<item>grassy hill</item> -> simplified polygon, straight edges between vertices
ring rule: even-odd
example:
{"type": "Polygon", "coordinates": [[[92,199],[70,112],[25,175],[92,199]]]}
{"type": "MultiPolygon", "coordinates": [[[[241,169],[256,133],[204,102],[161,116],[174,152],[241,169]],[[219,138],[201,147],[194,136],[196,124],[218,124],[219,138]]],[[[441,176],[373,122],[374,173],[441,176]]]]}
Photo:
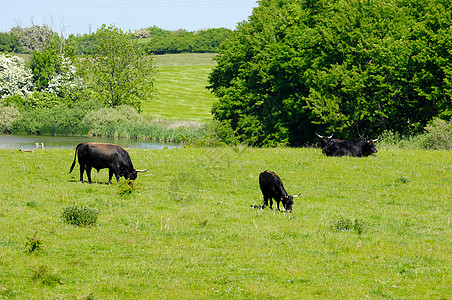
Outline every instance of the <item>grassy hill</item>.
{"type": "Polygon", "coordinates": [[[202,122],[212,119],[211,112],[212,105],[216,99],[206,88],[208,84],[208,76],[214,66],[213,58],[215,54],[171,54],[167,55],[160,55],[154,56],[159,69],[159,73],[156,79],[156,88],[158,92],[157,98],[148,103],[143,103],[142,108],[144,114],[154,118],[169,120],[202,122]]]}
{"type": "Polygon", "coordinates": [[[451,202],[452,188],[452,155],[450,151],[381,150],[378,158],[324,157],[319,149],[299,148],[256,149],[240,148],[189,148],[158,150],[129,150],[130,155],[137,168],[150,168],[147,173],[140,173],[130,194],[125,184],[106,185],[108,171],[93,172],[93,184],[79,183],[78,166],[72,174],[67,173],[75,153],[71,150],[47,150],[28,153],[10,150],[0,150],[0,228],[0,298],[25,299],[287,299],[403,299],[407,298],[450,299],[452,282],[451,202]],[[263,199],[258,185],[258,174],[266,169],[276,171],[281,177],[289,194],[303,194],[295,203],[291,214],[257,208],[263,199]],[[97,226],[79,227],[65,223],[61,217],[63,210],[74,205],[100,210],[97,226]],[[30,252],[33,240],[38,248],[30,252]]]}

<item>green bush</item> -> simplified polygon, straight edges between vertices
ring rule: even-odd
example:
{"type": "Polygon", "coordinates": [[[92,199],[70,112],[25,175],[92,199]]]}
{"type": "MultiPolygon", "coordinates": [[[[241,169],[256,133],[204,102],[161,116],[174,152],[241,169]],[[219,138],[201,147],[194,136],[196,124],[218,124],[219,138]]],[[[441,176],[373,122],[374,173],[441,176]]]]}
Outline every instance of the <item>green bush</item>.
{"type": "Polygon", "coordinates": [[[350,219],[346,219],[342,217],[337,221],[334,221],[331,226],[332,230],[337,231],[354,231],[359,234],[361,234],[365,231],[366,227],[366,223],[364,221],[357,219],[354,220],[356,221],[351,221],[350,219]]]}
{"type": "Polygon", "coordinates": [[[27,240],[25,244],[27,252],[32,253],[42,249],[42,240],[39,238],[37,236],[38,231],[36,231],[32,237],[27,237],[27,240]]]}
{"type": "Polygon", "coordinates": [[[132,107],[128,106],[120,106],[117,108],[102,108],[98,110],[90,112],[86,115],[82,121],[82,124],[89,129],[89,134],[93,136],[114,136],[118,135],[122,136],[124,133],[124,128],[146,123],[145,119],[132,107]],[[119,134],[115,134],[116,131],[119,134]]]}
{"type": "Polygon", "coordinates": [[[443,149],[452,150],[452,117],[448,122],[444,120],[440,119],[434,119],[430,124],[426,126],[426,130],[430,136],[431,145],[428,149],[443,149]]]}
{"type": "Polygon", "coordinates": [[[14,106],[2,106],[0,103],[0,133],[11,133],[12,128],[15,121],[19,116],[19,110],[14,106]]]}
{"type": "Polygon", "coordinates": [[[240,142],[237,136],[235,131],[231,128],[228,121],[213,121],[203,128],[200,129],[200,136],[196,136],[190,135],[184,136],[183,139],[186,144],[198,147],[219,147],[227,145],[238,145],[240,142]]]}
{"type": "Polygon", "coordinates": [[[99,212],[97,209],[90,208],[85,206],[71,206],[64,209],[61,217],[66,223],[82,227],[89,226],[97,224],[99,212]]]}
{"type": "Polygon", "coordinates": [[[41,265],[34,270],[32,275],[31,277],[33,281],[41,283],[45,285],[52,286],[54,286],[58,284],[62,284],[62,281],[60,277],[56,274],[50,272],[48,267],[44,265],[41,265]]]}

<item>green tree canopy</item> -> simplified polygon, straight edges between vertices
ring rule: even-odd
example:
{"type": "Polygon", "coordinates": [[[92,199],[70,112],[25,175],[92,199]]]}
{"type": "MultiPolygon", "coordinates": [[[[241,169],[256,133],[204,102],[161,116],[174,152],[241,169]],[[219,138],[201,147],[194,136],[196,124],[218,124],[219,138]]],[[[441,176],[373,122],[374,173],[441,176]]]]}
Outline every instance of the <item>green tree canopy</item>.
{"type": "Polygon", "coordinates": [[[18,53],[22,52],[22,49],[21,44],[18,38],[14,35],[10,33],[4,33],[0,32],[0,52],[4,51],[18,53]]]}
{"type": "Polygon", "coordinates": [[[239,24],[238,28],[223,45],[217,58],[218,65],[210,75],[210,87],[219,100],[213,107],[214,118],[228,122],[242,141],[255,145],[275,145],[279,143],[294,145],[301,145],[315,140],[315,132],[341,132],[341,137],[351,138],[367,134],[375,135],[386,129],[404,133],[414,133],[420,130],[433,118],[451,109],[451,75],[452,33],[451,2],[440,0],[332,0],[261,0],[248,21],[239,24]]]}
{"type": "Polygon", "coordinates": [[[147,56],[131,33],[125,33],[121,30],[112,26],[106,27],[104,24],[95,34],[97,48],[96,54],[91,57],[85,57],[84,61],[85,65],[83,69],[85,82],[89,87],[92,92],[93,98],[99,100],[109,107],[116,107],[120,105],[130,105],[139,110],[141,102],[151,99],[154,92],[154,82],[156,70],[152,56],[147,56]]]}

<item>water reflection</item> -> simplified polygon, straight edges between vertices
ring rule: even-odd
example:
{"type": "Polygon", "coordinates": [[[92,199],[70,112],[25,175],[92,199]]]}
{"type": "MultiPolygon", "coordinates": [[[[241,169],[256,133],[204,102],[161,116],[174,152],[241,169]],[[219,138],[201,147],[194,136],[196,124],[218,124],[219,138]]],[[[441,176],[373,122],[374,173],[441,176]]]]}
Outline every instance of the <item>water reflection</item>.
{"type": "Polygon", "coordinates": [[[49,149],[60,148],[73,149],[78,143],[87,142],[113,143],[127,148],[146,149],[162,149],[166,147],[171,148],[178,147],[181,145],[175,144],[154,142],[153,141],[126,139],[103,138],[95,137],[82,137],[54,136],[42,136],[22,135],[24,136],[16,135],[0,135],[0,149],[34,149],[37,142],[40,146],[42,142],[45,148],[51,148],[49,149]]]}

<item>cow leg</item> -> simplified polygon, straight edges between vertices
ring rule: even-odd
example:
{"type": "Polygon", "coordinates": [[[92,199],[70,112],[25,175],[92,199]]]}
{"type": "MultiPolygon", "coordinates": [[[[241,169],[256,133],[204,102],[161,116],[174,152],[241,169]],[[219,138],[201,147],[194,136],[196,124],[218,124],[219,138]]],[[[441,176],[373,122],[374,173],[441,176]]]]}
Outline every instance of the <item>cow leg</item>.
{"type": "Polygon", "coordinates": [[[273,199],[272,197],[269,198],[270,202],[270,206],[269,204],[270,209],[272,209],[273,199]]]}
{"type": "MultiPolygon", "coordinates": [[[[277,210],[280,211],[279,204],[280,204],[280,200],[279,199],[275,199],[275,200],[277,204],[277,210]]],[[[281,200],[282,202],[282,197],[281,200]]]]}
{"type": "Polygon", "coordinates": [[[109,181],[108,181],[110,184],[113,176],[113,171],[110,167],[109,169],[109,181]]]}
{"type": "Polygon", "coordinates": [[[83,182],[84,167],[85,166],[80,165],[80,181],[83,182]]]}
{"type": "Polygon", "coordinates": [[[92,183],[91,178],[91,173],[92,167],[88,166],[86,166],[86,173],[88,178],[88,182],[91,183],[92,183]]]}
{"type": "Polygon", "coordinates": [[[263,206],[266,207],[264,206],[268,206],[268,198],[264,196],[263,206]]]}

